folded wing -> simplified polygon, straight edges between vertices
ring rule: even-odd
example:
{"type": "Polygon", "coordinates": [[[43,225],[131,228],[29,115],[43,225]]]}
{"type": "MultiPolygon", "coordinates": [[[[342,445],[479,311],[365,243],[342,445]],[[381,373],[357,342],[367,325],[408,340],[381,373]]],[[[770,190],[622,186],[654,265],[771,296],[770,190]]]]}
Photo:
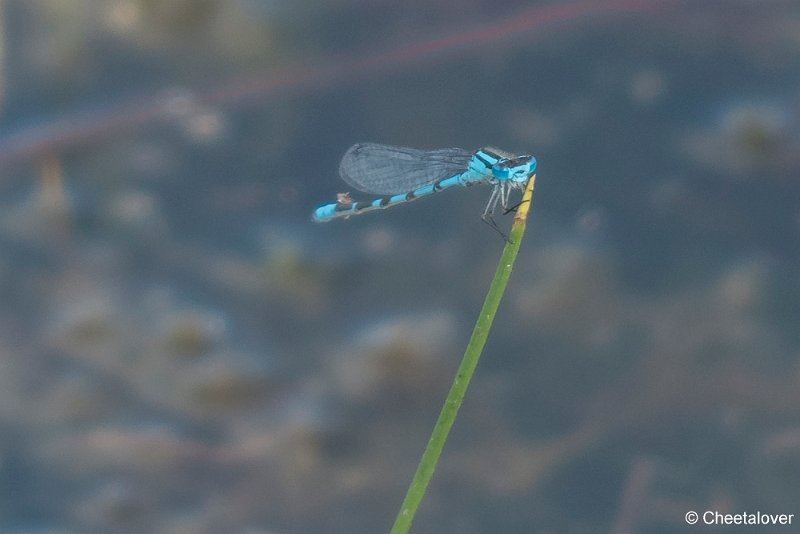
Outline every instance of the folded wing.
{"type": "Polygon", "coordinates": [[[371,143],[358,143],[349,148],[343,157],[339,168],[340,176],[346,183],[363,192],[381,195],[391,195],[403,193],[448,177],[463,173],[467,168],[473,152],[458,148],[449,148],[433,150],[424,150],[371,143]]]}

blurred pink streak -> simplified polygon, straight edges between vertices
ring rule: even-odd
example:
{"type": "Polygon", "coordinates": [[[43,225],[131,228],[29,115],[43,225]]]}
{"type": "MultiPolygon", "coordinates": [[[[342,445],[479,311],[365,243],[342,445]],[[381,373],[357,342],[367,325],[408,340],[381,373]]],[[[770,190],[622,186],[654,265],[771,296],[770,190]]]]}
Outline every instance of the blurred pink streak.
{"type": "MultiPolygon", "coordinates": [[[[394,69],[401,65],[504,41],[547,24],[570,21],[588,15],[606,12],[648,10],[674,3],[679,0],[583,0],[574,2],[533,7],[476,28],[454,31],[443,36],[419,41],[377,53],[329,59],[316,65],[283,69],[250,78],[230,82],[210,91],[187,95],[190,101],[211,104],[221,104],[253,99],[261,99],[294,90],[326,87],[336,83],[346,83],[377,71],[394,69]]],[[[60,155],[65,151],[99,137],[106,138],[110,135],[156,121],[176,117],[169,109],[170,95],[166,94],[133,100],[109,107],[76,112],[52,121],[0,135],[0,167],[48,155],[60,155]]]]}

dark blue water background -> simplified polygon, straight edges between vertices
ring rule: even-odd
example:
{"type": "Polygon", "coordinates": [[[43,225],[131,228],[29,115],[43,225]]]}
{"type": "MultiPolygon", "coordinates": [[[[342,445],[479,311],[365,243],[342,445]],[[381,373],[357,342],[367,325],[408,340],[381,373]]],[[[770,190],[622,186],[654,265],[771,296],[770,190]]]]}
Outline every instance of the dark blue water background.
{"type": "Polygon", "coordinates": [[[682,532],[686,511],[797,513],[800,467],[800,328],[800,128],[800,9],[792,2],[670,2],[669,8],[565,16],[525,32],[372,68],[358,68],[358,58],[515,16],[538,3],[511,2],[365,3],[153,2],[130,0],[112,3],[9,2],[3,5],[0,146],[0,520],[3,532],[387,532],[424,445],[485,294],[503,243],[478,217],[490,192],[481,188],[453,191],[387,211],[323,225],[310,223],[311,210],[347,189],[335,174],[340,156],[353,142],[370,141],[427,148],[496,146],[540,159],[535,203],[517,266],[475,379],[416,524],[417,532],[682,532]],[[220,89],[283,76],[289,90],[220,97],[220,89]],[[302,81],[308,72],[333,66],[345,74],[302,81]]]}

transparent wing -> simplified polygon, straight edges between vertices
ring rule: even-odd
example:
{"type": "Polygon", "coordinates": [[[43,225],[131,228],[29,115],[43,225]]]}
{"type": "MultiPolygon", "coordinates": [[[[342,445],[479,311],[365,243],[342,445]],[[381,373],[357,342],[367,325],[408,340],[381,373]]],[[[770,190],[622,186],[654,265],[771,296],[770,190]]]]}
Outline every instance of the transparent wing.
{"type": "Polygon", "coordinates": [[[370,143],[360,143],[352,146],[343,156],[339,169],[341,178],[350,185],[364,192],[382,195],[391,195],[407,192],[440,179],[460,174],[466,170],[473,153],[459,148],[451,148],[432,150],[423,150],[370,143]]]}

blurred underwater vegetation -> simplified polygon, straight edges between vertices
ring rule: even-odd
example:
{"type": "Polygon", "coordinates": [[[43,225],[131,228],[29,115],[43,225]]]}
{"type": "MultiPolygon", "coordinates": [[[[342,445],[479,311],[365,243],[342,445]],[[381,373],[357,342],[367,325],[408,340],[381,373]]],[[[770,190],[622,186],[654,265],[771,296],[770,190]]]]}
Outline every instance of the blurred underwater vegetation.
{"type": "Polygon", "coordinates": [[[479,221],[487,190],[453,191],[403,207],[322,226],[309,222],[311,210],[341,192],[337,161],[352,142],[372,141],[426,148],[493,145],[538,156],[537,199],[523,248],[481,366],[415,526],[421,532],[680,532],[687,510],[791,512],[799,491],[800,269],[800,7],[789,1],[698,3],[651,0],[397,3],[112,0],[2,2],[0,6],[0,530],[11,532],[369,532],[387,529],[415,467],[489,282],[502,242],[479,221]]]}

